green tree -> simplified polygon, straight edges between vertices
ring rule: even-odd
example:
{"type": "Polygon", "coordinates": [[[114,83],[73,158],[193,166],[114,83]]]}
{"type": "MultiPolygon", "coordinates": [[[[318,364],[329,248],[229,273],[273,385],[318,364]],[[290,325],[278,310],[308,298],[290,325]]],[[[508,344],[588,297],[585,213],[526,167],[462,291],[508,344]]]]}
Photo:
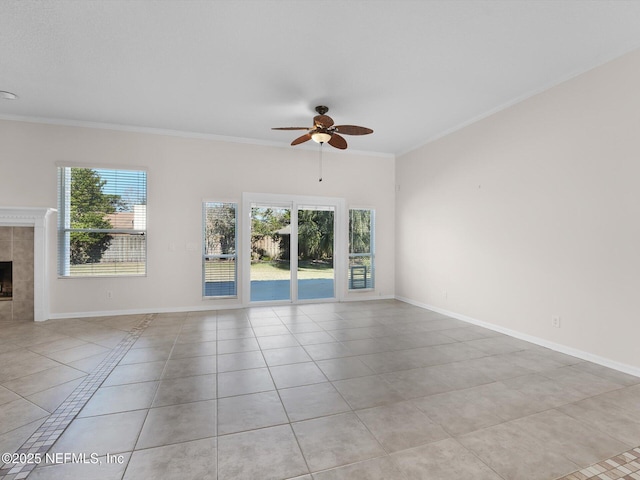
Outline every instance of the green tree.
{"type": "Polygon", "coordinates": [[[298,241],[299,259],[304,260],[309,259],[326,260],[333,257],[333,222],[334,218],[333,211],[326,210],[299,210],[298,215],[298,241]]]}
{"type": "Polygon", "coordinates": [[[219,203],[212,206],[207,206],[206,215],[206,240],[207,238],[206,250],[207,254],[231,254],[235,253],[236,245],[236,210],[234,204],[219,203]]]}
{"type": "MultiPolygon", "coordinates": [[[[72,229],[109,229],[113,227],[106,216],[124,207],[119,195],[104,194],[103,188],[106,183],[95,170],[83,168],[71,168],[71,185],[70,220],[72,229]]],[[[72,264],[98,263],[108,248],[113,237],[107,233],[97,232],[70,232],[70,259],[72,264]]]]}
{"type": "Polygon", "coordinates": [[[351,209],[349,217],[349,230],[350,234],[349,241],[349,253],[369,253],[371,246],[371,240],[370,236],[371,232],[371,210],[363,210],[351,209]]]}

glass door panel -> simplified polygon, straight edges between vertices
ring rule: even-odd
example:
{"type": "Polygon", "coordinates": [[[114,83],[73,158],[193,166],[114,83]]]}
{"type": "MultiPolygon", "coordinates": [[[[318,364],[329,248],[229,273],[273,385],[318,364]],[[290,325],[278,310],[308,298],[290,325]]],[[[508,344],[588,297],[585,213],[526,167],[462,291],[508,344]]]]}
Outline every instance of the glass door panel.
{"type": "Polygon", "coordinates": [[[274,205],[252,203],[251,208],[251,255],[250,278],[250,301],[255,302],[291,299],[291,272],[290,261],[291,239],[291,208],[274,205]]]}
{"type": "Polygon", "coordinates": [[[297,277],[297,286],[298,300],[335,298],[334,250],[335,206],[298,206],[297,227],[298,262],[297,277]]]}

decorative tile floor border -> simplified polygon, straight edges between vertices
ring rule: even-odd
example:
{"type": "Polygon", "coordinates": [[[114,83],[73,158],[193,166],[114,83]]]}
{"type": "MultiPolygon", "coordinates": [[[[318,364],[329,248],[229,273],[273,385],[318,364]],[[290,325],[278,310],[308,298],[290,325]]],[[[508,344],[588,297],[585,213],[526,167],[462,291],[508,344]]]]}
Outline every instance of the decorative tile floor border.
{"type": "Polygon", "coordinates": [[[640,480],[640,447],[638,447],[606,460],[566,476],[562,477],[557,480],[587,480],[591,479],[604,480],[640,480]]]}
{"type": "MultiPolygon", "coordinates": [[[[153,315],[146,315],[139,323],[130,330],[128,334],[76,388],[67,398],[45,421],[15,453],[28,460],[36,458],[36,454],[44,456],[57,440],[100,386],[154,318],[153,315]]],[[[29,462],[6,464],[0,470],[0,480],[24,480],[37,465],[33,460],[29,462]]]]}

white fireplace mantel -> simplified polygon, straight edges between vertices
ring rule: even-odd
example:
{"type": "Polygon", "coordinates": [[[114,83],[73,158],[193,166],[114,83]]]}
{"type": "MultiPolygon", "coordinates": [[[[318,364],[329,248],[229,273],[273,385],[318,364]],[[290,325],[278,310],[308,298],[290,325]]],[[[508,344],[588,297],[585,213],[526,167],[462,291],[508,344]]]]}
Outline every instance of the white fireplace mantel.
{"type": "Polygon", "coordinates": [[[51,208],[29,207],[0,207],[0,226],[23,227],[34,227],[34,317],[35,321],[41,321],[48,320],[49,316],[49,289],[48,260],[46,240],[47,240],[48,220],[49,215],[57,210],[51,208]]]}

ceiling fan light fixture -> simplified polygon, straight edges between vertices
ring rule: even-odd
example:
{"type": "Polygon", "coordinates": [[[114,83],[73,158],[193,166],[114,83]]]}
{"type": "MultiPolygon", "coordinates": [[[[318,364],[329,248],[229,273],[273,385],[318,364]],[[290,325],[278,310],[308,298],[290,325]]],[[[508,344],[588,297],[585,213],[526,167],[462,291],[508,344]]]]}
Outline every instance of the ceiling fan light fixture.
{"type": "Polygon", "coordinates": [[[323,132],[316,132],[311,135],[312,140],[313,140],[318,143],[324,143],[328,142],[331,138],[331,135],[327,133],[323,132]]]}

